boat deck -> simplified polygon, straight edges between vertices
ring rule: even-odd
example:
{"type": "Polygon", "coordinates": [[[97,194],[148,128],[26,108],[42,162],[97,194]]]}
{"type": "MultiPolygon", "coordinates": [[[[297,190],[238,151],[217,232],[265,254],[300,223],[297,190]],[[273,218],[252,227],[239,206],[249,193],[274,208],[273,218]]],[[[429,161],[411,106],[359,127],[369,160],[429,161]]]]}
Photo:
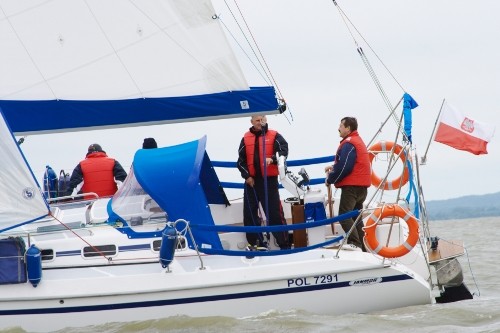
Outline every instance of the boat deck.
{"type": "Polygon", "coordinates": [[[428,249],[429,258],[429,262],[434,263],[446,259],[455,258],[461,256],[465,253],[465,248],[464,250],[463,242],[459,240],[453,240],[449,241],[439,240],[438,246],[436,250],[428,249]]]}

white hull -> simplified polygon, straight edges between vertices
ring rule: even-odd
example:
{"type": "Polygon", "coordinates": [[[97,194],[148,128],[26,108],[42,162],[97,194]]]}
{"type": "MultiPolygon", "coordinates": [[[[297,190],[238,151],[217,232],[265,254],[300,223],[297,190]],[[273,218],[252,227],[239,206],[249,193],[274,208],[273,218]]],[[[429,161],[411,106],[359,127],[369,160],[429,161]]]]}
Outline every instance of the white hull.
{"type": "Polygon", "coordinates": [[[337,314],[353,312],[367,312],[405,306],[432,303],[432,298],[428,283],[413,272],[401,265],[384,265],[370,254],[348,251],[341,251],[338,258],[333,258],[336,251],[322,249],[287,256],[246,258],[209,256],[202,257],[206,269],[200,270],[199,257],[185,253],[174,260],[169,273],[157,263],[134,265],[112,265],[90,268],[44,270],[42,283],[36,288],[27,283],[2,288],[0,307],[0,327],[21,326],[28,331],[50,331],[66,327],[96,325],[104,323],[158,319],[176,315],[199,316],[251,316],[270,310],[300,310],[323,314],[337,314]]]}

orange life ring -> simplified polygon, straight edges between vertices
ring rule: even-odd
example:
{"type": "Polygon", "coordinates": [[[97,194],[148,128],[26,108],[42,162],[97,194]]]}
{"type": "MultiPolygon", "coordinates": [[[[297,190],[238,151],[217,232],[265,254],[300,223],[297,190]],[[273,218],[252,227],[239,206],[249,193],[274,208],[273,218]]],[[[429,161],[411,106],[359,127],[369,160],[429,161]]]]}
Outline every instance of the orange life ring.
{"type": "Polygon", "coordinates": [[[376,209],[369,217],[364,228],[365,234],[365,242],[372,251],[386,258],[393,258],[400,257],[408,253],[417,244],[419,237],[419,225],[417,219],[410,212],[398,205],[390,204],[376,209]],[[409,229],[409,234],[404,243],[396,247],[387,247],[380,244],[376,237],[376,232],[377,222],[381,219],[390,216],[396,216],[401,218],[406,221],[409,229]]]}
{"type": "MultiPolygon", "coordinates": [[[[369,147],[369,155],[370,163],[372,163],[373,159],[378,153],[383,152],[391,152],[394,146],[394,154],[399,156],[403,164],[403,174],[399,177],[391,181],[387,180],[384,183],[383,188],[386,190],[395,190],[399,188],[407,183],[409,179],[409,175],[408,168],[406,164],[407,159],[405,153],[400,153],[403,149],[402,146],[389,141],[381,141],[369,147]]],[[[371,182],[373,186],[379,187],[382,182],[382,179],[376,175],[372,167],[371,178],[371,182]]]]}

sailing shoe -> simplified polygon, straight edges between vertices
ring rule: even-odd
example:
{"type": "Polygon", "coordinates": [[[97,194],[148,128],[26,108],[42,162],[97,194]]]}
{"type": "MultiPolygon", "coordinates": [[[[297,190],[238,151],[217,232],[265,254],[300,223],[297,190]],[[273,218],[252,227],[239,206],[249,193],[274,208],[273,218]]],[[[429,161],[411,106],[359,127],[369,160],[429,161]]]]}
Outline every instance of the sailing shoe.
{"type": "MultiPolygon", "coordinates": [[[[257,247],[253,245],[248,244],[246,248],[245,249],[246,251],[251,252],[256,251],[257,249],[257,247]]],[[[253,256],[248,255],[244,257],[248,258],[246,259],[251,259],[255,257],[253,256]]]]}
{"type": "Polygon", "coordinates": [[[350,251],[357,251],[362,252],[362,249],[353,244],[347,243],[349,244],[344,244],[342,247],[343,250],[350,251]]]}
{"type": "MultiPolygon", "coordinates": [[[[246,248],[246,251],[252,252],[259,251],[268,251],[268,249],[267,247],[252,245],[248,244],[246,248]]],[[[246,257],[247,259],[251,259],[255,257],[254,256],[248,255],[246,257]]]]}

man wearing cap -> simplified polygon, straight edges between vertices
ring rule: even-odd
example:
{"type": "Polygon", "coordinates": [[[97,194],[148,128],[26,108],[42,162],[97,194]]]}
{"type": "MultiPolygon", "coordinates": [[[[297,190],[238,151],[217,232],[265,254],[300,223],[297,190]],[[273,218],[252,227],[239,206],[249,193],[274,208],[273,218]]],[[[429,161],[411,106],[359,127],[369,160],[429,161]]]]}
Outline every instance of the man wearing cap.
{"type": "MultiPolygon", "coordinates": [[[[71,195],[74,189],[83,182],[83,185],[78,193],[87,193],[91,192],[95,193],[100,197],[112,196],[117,190],[117,186],[116,181],[123,182],[127,176],[127,174],[119,162],[112,158],[108,157],[99,144],[91,144],[88,149],[85,159],[80,162],[74,169],[70,179],[68,190],[66,195],[71,195]]],[[[85,196],[85,199],[91,199],[93,196],[85,196]]]]}

